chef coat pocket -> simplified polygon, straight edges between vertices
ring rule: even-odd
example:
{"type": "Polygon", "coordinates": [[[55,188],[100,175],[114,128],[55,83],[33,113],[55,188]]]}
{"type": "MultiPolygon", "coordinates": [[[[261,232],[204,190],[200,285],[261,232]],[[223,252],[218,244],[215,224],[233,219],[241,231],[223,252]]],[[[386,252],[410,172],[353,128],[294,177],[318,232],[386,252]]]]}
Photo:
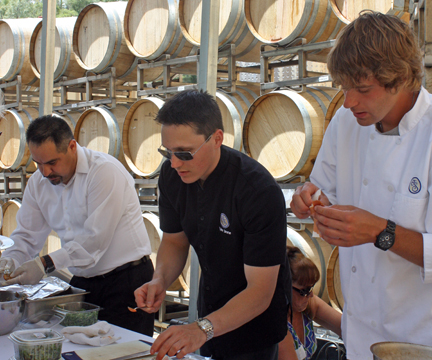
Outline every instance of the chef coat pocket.
{"type": "Polygon", "coordinates": [[[428,197],[424,198],[415,198],[397,193],[395,199],[392,209],[391,214],[391,219],[396,222],[396,224],[406,228],[420,232],[425,232],[425,220],[427,208],[428,201],[428,197]]]}

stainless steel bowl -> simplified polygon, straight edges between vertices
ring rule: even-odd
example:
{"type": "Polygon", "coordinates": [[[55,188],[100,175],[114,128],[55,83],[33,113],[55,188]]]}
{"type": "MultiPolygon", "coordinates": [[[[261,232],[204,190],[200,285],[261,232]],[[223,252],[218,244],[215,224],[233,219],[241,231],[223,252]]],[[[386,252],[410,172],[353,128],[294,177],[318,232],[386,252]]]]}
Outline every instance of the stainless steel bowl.
{"type": "Polygon", "coordinates": [[[21,319],[23,315],[25,308],[25,295],[20,293],[9,291],[0,291],[0,335],[4,335],[10,333],[17,325],[21,319]]]}
{"type": "Polygon", "coordinates": [[[424,360],[432,359],[432,347],[427,346],[408,343],[398,342],[380,342],[372,345],[370,349],[373,354],[373,360],[424,360]]]}

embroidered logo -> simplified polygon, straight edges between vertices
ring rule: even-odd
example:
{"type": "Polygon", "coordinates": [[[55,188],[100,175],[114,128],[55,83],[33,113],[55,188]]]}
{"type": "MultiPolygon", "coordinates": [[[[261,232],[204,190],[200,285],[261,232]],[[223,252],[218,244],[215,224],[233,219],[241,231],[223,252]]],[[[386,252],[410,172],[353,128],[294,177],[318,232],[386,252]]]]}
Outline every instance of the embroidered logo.
{"type": "Polygon", "coordinates": [[[220,223],[222,227],[223,228],[225,229],[229,227],[230,224],[229,223],[228,217],[223,213],[221,213],[220,219],[220,223]]]}
{"type": "Polygon", "coordinates": [[[412,178],[409,185],[409,189],[410,193],[415,194],[419,193],[421,189],[421,184],[420,180],[416,177],[415,177],[413,178],[412,178]]]}

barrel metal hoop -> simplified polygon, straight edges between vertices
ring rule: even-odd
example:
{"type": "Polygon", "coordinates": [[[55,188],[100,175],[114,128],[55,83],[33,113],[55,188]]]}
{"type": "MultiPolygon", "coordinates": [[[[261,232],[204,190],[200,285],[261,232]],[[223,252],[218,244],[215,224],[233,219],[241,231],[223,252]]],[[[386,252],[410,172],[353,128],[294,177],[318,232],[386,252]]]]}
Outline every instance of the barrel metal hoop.
{"type": "MultiPolygon", "coordinates": [[[[312,19],[315,19],[317,10],[317,1],[311,0],[306,0],[303,11],[302,16],[295,29],[285,38],[277,42],[277,44],[282,46],[287,45],[296,39],[300,37],[305,37],[301,35],[305,33],[305,27],[311,28],[313,21],[312,19]],[[315,16],[311,14],[312,10],[315,16]],[[310,23],[309,18],[311,18],[310,23]]],[[[269,43],[269,41],[266,42],[269,43]]]]}
{"type": "Polygon", "coordinates": [[[232,2],[231,11],[228,18],[226,25],[220,34],[218,39],[219,47],[222,47],[227,44],[231,43],[237,34],[245,20],[243,7],[239,0],[233,0],[232,2]],[[236,19],[238,19],[235,29],[233,29],[236,19]],[[240,17],[238,15],[240,11],[240,17]],[[224,39],[227,37],[225,41],[224,39]]]}
{"type": "Polygon", "coordinates": [[[25,153],[25,147],[26,141],[25,134],[25,130],[23,122],[18,112],[14,109],[8,109],[7,111],[11,113],[17,122],[20,133],[20,140],[18,153],[16,158],[13,164],[9,167],[11,170],[15,170],[19,168],[25,153]]]}
{"type": "Polygon", "coordinates": [[[328,3],[326,13],[321,26],[319,30],[315,36],[309,41],[312,43],[318,41],[318,40],[322,35],[326,29],[328,25],[330,18],[333,13],[333,10],[332,10],[330,5],[328,3]]]}

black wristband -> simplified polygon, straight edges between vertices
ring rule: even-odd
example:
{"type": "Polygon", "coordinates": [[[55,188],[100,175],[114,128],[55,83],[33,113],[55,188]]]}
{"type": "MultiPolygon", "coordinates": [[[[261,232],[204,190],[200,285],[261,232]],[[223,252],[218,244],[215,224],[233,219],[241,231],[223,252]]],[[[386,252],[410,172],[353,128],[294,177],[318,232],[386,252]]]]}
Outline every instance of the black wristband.
{"type": "Polygon", "coordinates": [[[45,271],[47,274],[53,272],[55,270],[55,266],[50,256],[49,255],[45,255],[42,257],[44,260],[46,265],[45,267],[45,271]]]}

